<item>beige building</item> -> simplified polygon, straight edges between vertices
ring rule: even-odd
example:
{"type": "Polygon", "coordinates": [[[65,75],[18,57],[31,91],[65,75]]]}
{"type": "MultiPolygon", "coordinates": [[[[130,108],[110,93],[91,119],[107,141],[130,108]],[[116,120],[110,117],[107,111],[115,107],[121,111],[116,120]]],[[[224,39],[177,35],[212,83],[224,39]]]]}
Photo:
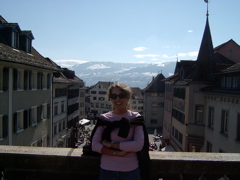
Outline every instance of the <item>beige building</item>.
{"type": "MultiPolygon", "coordinates": [[[[108,88],[114,83],[112,82],[105,82],[99,81],[96,85],[92,86],[89,90],[90,100],[90,108],[89,112],[91,113],[91,119],[96,119],[100,114],[105,113],[112,110],[112,105],[111,101],[108,100],[107,95],[108,88]]],[[[141,89],[136,87],[133,87],[132,90],[132,97],[130,101],[130,103],[134,111],[138,112],[141,114],[142,114],[143,106],[143,98],[141,89]]]]}
{"type": "Polygon", "coordinates": [[[31,31],[22,31],[17,23],[8,23],[5,19],[0,16],[0,94],[0,144],[3,145],[39,146],[51,146],[52,141],[51,128],[52,112],[51,114],[52,100],[52,79],[53,73],[59,69],[51,63],[49,59],[45,58],[32,47],[32,41],[34,38],[31,31]]]}

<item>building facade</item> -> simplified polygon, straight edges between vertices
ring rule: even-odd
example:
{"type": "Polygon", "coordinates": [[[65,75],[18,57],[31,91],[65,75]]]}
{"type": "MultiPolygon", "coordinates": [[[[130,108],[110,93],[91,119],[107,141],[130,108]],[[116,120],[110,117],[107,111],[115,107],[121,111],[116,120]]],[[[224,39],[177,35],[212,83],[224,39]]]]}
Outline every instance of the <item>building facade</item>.
{"type": "Polygon", "coordinates": [[[5,19],[0,16],[0,94],[0,145],[7,145],[38,146],[45,146],[43,147],[51,146],[52,133],[51,126],[52,115],[51,111],[52,103],[52,80],[53,72],[58,71],[58,67],[54,66],[48,59],[40,55],[32,46],[33,35],[32,35],[31,31],[22,31],[17,23],[8,23],[5,19]]]}
{"type": "Polygon", "coordinates": [[[144,109],[143,113],[146,127],[151,128],[157,128],[162,129],[163,122],[164,102],[164,98],[165,84],[162,80],[166,78],[162,75],[164,74],[158,74],[147,87],[143,89],[144,103],[144,109]]]}
{"type": "MultiPolygon", "coordinates": [[[[235,52],[240,51],[239,46],[234,42],[232,40],[214,49],[212,43],[211,35],[208,18],[208,15],[198,57],[196,61],[183,61],[177,62],[174,75],[165,79],[166,86],[171,85],[173,86],[172,97],[172,109],[171,122],[169,122],[169,113],[165,110],[169,108],[165,104],[163,136],[168,139],[170,133],[170,144],[178,151],[219,152],[240,152],[239,133],[239,117],[240,105],[239,101],[240,93],[239,89],[240,85],[239,66],[234,64],[239,61],[240,57],[234,56],[234,59],[228,59],[226,55],[232,52],[232,58],[234,53],[235,52]],[[234,71],[229,70],[234,68],[234,71]],[[219,52],[226,52],[222,54],[219,52]]],[[[168,94],[164,99],[171,99],[168,94]]]]}

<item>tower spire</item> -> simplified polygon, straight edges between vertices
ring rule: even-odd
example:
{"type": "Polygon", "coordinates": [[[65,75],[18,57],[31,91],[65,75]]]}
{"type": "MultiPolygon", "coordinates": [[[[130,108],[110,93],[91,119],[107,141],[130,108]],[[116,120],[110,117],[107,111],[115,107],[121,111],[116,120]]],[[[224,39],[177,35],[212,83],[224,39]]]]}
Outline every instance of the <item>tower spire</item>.
{"type": "Polygon", "coordinates": [[[208,18],[209,14],[208,7],[208,2],[209,4],[208,0],[204,0],[207,4],[207,13],[206,15],[208,18]]]}

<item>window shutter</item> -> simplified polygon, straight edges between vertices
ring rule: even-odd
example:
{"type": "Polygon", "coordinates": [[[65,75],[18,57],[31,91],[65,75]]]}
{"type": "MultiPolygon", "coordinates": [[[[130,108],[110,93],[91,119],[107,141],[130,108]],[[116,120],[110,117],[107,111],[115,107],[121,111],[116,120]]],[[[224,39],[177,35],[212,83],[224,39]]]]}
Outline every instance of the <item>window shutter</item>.
{"type": "Polygon", "coordinates": [[[50,110],[51,108],[50,104],[47,104],[47,118],[50,118],[50,114],[51,114],[50,110]]]}
{"type": "Polygon", "coordinates": [[[51,78],[50,74],[47,74],[47,89],[50,89],[50,83],[51,81],[50,76],[51,78]]]}
{"type": "Polygon", "coordinates": [[[24,90],[27,90],[28,88],[28,71],[26,71],[28,70],[24,71],[24,90]]]}
{"type": "Polygon", "coordinates": [[[9,76],[9,69],[7,68],[3,68],[3,91],[7,91],[8,90],[9,76]]]}
{"type": "Polygon", "coordinates": [[[3,138],[6,138],[8,135],[8,117],[9,116],[5,115],[3,117],[3,138]]]}
{"type": "Polygon", "coordinates": [[[15,111],[13,118],[13,132],[16,133],[17,131],[17,113],[15,111]]]}
{"type": "Polygon", "coordinates": [[[37,122],[38,124],[41,120],[41,106],[38,106],[37,109],[37,122]]]}
{"type": "Polygon", "coordinates": [[[41,75],[38,71],[37,76],[37,89],[40,89],[41,85],[41,75]]]}
{"type": "Polygon", "coordinates": [[[18,70],[17,69],[13,69],[13,90],[17,90],[17,84],[18,74],[18,70]]]}
{"type": "Polygon", "coordinates": [[[33,87],[31,86],[33,86],[32,81],[32,77],[33,79],[32,75],[32,71],[30,71],[29,74],[29,90],[32,90],[33,87]]]}
{"type": "Polygon", "coordinates": [[[222,111],[221,116],[221,132],[224,132],[224,111],[222,111]]]}
{"type": "Polygon", "coordinates": [[[30,108],[29,111],[29,122],[28,126],[31,126],[32,124],[32,117],[33,119],[32,112],[32,108],[30,108]]]}
{"type": "Polygon", "coordinates": [[[28,115],[28,110],[24,110],[24,129],[28,128],[28,118],[29,120],[28,115]]]}

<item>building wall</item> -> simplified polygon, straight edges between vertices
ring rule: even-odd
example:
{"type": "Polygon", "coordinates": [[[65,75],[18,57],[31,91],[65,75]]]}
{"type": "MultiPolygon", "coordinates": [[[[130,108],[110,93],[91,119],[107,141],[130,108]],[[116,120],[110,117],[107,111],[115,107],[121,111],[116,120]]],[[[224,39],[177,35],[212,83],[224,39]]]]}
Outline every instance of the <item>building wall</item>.
{"type": "Polygon", "coordinates": [[[213,127],[210,127],[208,123],[206,124],[205,139],[204,149],[207,150],[207,143],[211,144],[212,148],[211,152],[226,152],[239,153],[240,151],[240,143],[237,139],[237,117],[240,113],[240,98],[236,96],[227,95],[221,94],[216,95],[212,94],[206,94],[205,98],[206,102],[206,109],[207,113],[205,114],[205,118],[208,122],[209,116],[208,117],[209,107],[214,107],[214,120],[213,127]],[[229,133],[225,134],[221,132],[221,128],[222,110],[225,110],[229,112],[229,117],[228,132],[229,133]]]}
{"type": "Polygon", "coordinates": [[[144,116],[146,127],[151,128],[161,128],[163,123],[164,102],[164,94],[160,93],[151,93],[145,92],[144,95],[144,116]]]}
{"type": "Polygon", "coordinates": [[[67,147],[66,132],[67,134],[67,94],[68,84],[53,84],[53,113],[52,132],[53,139],[52,142],[52,146],[55,147],[67,147]],[[64,94],[60,96],[57,97],[56,94],[56,89],[65,89],[66,94],[64,94]],[[55,107],[57,107],[57,112],[55,115],[55,107]]]}
{"type": "MultiPolygon", "coordinates": [[[[90,104],[91,102],[90,112],[92,112],[94,114],[93,112],[98,112],[95,115],[96,117],[100,115],[101,114],[109,111],[112,110],[112,105],[110,101],[108,100],[107,95],[107,91],[108,89],[104,87],[104,86],[100,84],[102,83],[98,83],[89,91],[90,95],[90,104]]],[[[96,118],[95,117],[91,117],[94,118],[96,118]]]]}
{"type": "Polygon", "coordinates": [[[1,103],[0,114],[7,115],[8,119],[8,137],[0,140],[0,144],[16,145],[29,146],[48,146],[52,143],[50,142],[51,130],[50,126],[51,120],[51,115],[48,116],[48,106],[51,106],[51,86],[47,89],[47,76],[48,74],[52,76],[52,72],[44,69],[32,67],[14,63],[5,63],[1,62],[0,69],[4,67],[9,68],[8,90],[0,92],[0,98],[4,100],[7,105],[3,107],[1,103]],[[31,89],[29,89],[29,78],[27,78],[27,89],[24,89],[24,83],[26,80],[24,77],[24,70],[31,71],[34,75],[33,81],[34,87],[31,89]],[[42,88],[40,89],[37,88],[37,72],[43,73],[42,88]],[[19,79],[17,84],[17,88],[18,89],[14,90],[14,78],[13,73],[14,69],[18,69],[17,78],[19,79]],[[34,112],[34,121],[30,124],[30,111],[34,112]],[[41,112],[38,113],[36,112],[39,106],[41,106],[41,112]],[[39,114],[39,120],[36,119],[37,114],[39,114]],[[15,133],[15,126],[18,127],[15,133]],[[18,123],[15,123],[17,119],[18,123]]]}
{"type": "Polygon", "coordinates": [[[240,46],[238,46],[235,42],[231,41],[229,41],[229,42],[219,49],[217,50],[218,52],[226,57],[236,63],[240,63],[240,46]]]}

